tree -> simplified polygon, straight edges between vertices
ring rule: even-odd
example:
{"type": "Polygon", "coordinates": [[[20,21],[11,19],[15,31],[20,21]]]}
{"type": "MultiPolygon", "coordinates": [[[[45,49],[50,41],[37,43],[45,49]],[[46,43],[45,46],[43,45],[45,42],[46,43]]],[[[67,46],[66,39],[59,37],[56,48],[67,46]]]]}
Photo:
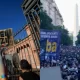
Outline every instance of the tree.
{"type": "Polygon", "coordinates": [[[73,40],[70,39],[72,38],[70,38],[68,30],[64,28],[66,27],[62,26],[57,26],[52,28],[54,29],[52,30],[59,30],[61,33],[61,44],[66,45],[72,45],[73,44],[73,40]]]}
{"type": "Polygon", "coordinates": [[[53,27],[52,23],[52,19],[49,17],[45,11],[41,10],[40,15],[41,23],[40,28],[43,29],[52,29],[53,27]]]}
{"type": "Polygon", "coordinates": [[[22,39],[15,39],[14,42],[15,44],[19,43],[22,39]]]}
{"type": "Polygon", "coordinates": [[[45,10],[43,10],[42,3],[40,1],[41,7],[40,14],[40,18],[41,22],[40,20],[41,23],[40,28],[43,29],[49,29],[47,30],[52,29],[53,29],[52,19],[48,16],[45,10]]]}
{"type": "Polygon", "coordinates": [[[79,30],[77,37],[76,45],[80,45],[80,32],[79,30]]]}

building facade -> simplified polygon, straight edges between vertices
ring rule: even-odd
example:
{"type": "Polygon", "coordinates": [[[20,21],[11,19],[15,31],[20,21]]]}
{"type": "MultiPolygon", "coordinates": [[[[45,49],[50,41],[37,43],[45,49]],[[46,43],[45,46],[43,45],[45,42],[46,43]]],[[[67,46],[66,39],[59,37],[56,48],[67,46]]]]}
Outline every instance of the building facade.
{"type": "Polygon", "coordinates": [[[45,10],[48,15],[48,17],[49,15],[52,20],[53,25],[56,26],[63,26],[63,19],[62,15],[61,15],[59,10],[54,0],[41,0],[42,5],[43,9],[44,10],[45,10]]]}
{"type": "Polygon", "coordinates": [[[37,50],[39,53],[39,49],[36,50],[35,44],[33,40],[33,36],[32,38],[33,35],[31,33],[30,26],[28,25],[26,25],[25,29],[28,35],[27,37],[18,43],[16,44],[14,44],[14,46],[7,47],[6,51],[4,52],[7,54],[11,54],[13,57],[14,54],[18,54],[19,58],[19,61],[23,59],[26,59],[32,66],[32,68],[40,68],[39,59],[38,61],[37,50]]]}
{"type": "Polygon", "coordinates": [[[19,61],[23,59],[26,59],[32,66],[32,68],[35,68],[40,69],[40,61],[39,57],[40,49],[40,45],[39,41],[40,35],[39,36],[40,32],[40,26],[39,11],[40,7],[39,6],[39,0],[24,0],[23,4],[22,5],[23,12],[25,16],[25,17],[27,20],[28,24],[25,26],[24,27],[26,31],[28,36],[24,39],[18,43],[13,45],[14,46],[7,47],[6,52],[5,50],[5,54],[11,54],[13,56],[15,54],[17,54],[19,57],[19,61]]]}
{"type": "MultiPolygon", "coordinates": [[[[40,46],[40,41],[39,43],[40,37],[40,19],[39,15],[40,11],[40,0],[24,0],[24,3],[22,5],[23,12],[27,21],[30,26],[30,28],[33,40],[34,43],[36,48],[37,58],[38,56],[38,61],[41,61],[40,60],[39,56],[40,46]],[[39,51],[38,52],[38,50],[39,50],[39,51]]],[[[40,63],[41,62],[39,62],[39,63],[40,63]]]]}
{"type": "MultiPolygon", "coordinates": [[[[39,38],[40,30],[40,22],[39,13],[40,9],[39,0],[24,0],[24,3],[22,5],[23,12],[28,23],[29,25],[30,23],[30,28],[32,31],[31,30],[32,34],[34,34],[36,41],[36,43],[34,40],[34,42],[36,45],[36,47],[40,48],[39,38]]],[[[33,38],[34,38],[34,37],[33,36],[33,38]]]]}
{"type": "Polygon", "coordinates": [[[13,45],[14,41],[13,38],[12,34],[13,36],[12,31],[12,29],[11,28],[9,29],[0,30],[0,45],[3,44],[7,45],[8,46],[13,45]]]}

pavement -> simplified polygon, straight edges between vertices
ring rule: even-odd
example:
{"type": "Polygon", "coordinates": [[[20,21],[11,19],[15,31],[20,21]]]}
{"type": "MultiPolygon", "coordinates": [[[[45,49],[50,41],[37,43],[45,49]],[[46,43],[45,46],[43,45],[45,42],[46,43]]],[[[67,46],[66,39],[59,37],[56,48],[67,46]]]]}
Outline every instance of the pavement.
{"type": "Polygon", "coordinates": [[[47,68],[40,69],[40,80],[62,80],[61,74],[60,67],[54,67],[50,68],[51,67],[47,68]]]}

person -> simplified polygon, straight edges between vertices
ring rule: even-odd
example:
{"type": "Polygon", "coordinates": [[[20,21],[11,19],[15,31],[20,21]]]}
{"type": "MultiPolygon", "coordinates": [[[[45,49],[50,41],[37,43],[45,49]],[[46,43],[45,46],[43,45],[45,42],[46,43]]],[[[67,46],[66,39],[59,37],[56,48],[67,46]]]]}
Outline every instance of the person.
{"type": "Polygon", "coordinates": [[[40,80],[40,79],[39,75],[38,75],[30,70],[32,70],[32,69],[30,64],[25,60],[21,60],[20,63],[20,65],[22,72],[19,78],[19,80],[40,80]]]}
{"type": "Polygon", "coordinates": [[[80,80],[80,66],[78,69],[78,80],[80,80]]]}

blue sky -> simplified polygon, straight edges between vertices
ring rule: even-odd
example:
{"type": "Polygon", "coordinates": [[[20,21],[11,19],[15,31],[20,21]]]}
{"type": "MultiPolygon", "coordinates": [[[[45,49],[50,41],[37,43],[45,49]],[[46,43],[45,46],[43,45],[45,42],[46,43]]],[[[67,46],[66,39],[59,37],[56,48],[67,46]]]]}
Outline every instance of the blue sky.
{"type": "Polygon", "coordinates": [[[21,6],[24,0],[0,0],[0,29],[11,28],[13,28],[14,33],[15,32],[19,30],[20,28],[21,30],[21,26],[22,28],[25,24],[26,26],[26,22],[27,23],[23,14],[23,12],[21,6]]]}

